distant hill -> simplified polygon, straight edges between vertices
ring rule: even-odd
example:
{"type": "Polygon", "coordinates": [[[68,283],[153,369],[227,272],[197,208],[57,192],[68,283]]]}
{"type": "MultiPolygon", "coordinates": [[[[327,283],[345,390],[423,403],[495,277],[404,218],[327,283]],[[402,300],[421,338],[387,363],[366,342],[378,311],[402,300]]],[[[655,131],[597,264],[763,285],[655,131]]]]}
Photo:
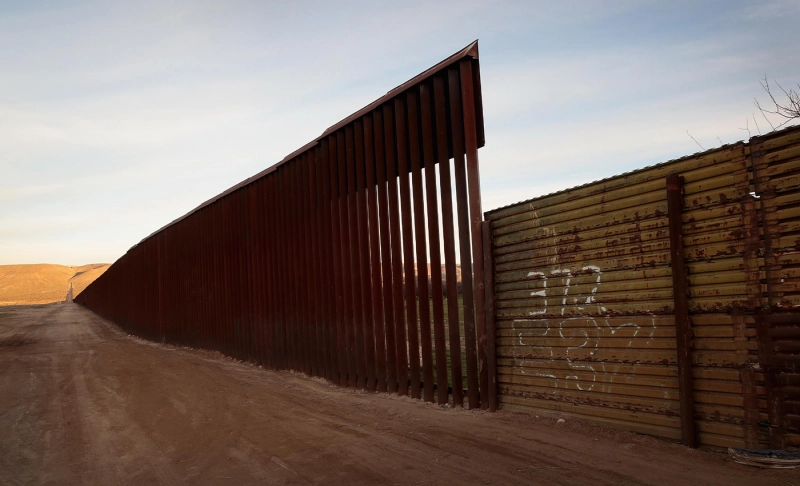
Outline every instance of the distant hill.
{"type": "Polygon", "coordinates": [[[111,265],[107,264],[91,264],[80,266],[67,266],[52,264],[27,264],[23,265],[0,265],[0,306],[36,304],[64,301],[71,282],[73,286],[73,296],[77,295],[105,271],[111,265]]]}

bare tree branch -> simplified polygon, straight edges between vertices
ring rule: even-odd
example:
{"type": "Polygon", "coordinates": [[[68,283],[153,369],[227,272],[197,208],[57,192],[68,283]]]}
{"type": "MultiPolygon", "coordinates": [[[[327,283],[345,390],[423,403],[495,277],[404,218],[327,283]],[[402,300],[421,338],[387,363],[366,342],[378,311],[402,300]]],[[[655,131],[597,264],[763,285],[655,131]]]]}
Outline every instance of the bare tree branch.
{"type": "Polygon", "coordinates": [[[757,122],[756,118],[754,114],[752,114],[753,119],[755,124],[757,127],[760,136],[761,135],[762,135],[760,128],[757,122]]]}
{"type": "Polygon", "coordinates": [[[701,145],[699,143],[689,132],[687,129],[687,134],[701,149],[705,151],[706,149],[701,145]]]}
{"type": "Polygon", "coordinates": [[[771,122],[766,116],[765,111],[762,109],[757,100],[755,100],[755,104],[758,109],[759,109],[761,113],[763,118],[765,119],[772,129],[773,132],[775,129],[774,125],[771,122]]]}
{"type": "MultiPolygon", "coordinates": [[[[770,86],[767,76],[765,75],[764,79],[759,81],[762,87],[769,97],[774,108],[770,109],[762,107],[758,100],[754,99],[755,104],[771,127],[773,131],[789,123],[794,120],[800,119],[800,91],[797,92],[792,89],[788,91],[782,87],[779,83],[775,83],[783,93],[787,100],[786,102],[779,102],[775,97],[770,86]],[[786,119],[776,126],[770,121],[766,114],[776,115],[786,119]]],[[[800,83],[798,87],[800,90],[800,83]]]]}
{"type": "Polygon", "coordinates": [[[748,138],[750,138],[752,137],[751,133],[749,129],[749,121],[750,120],[746,119],[746,128],[742,128],[738,127],[737,128],[741,130],[749,132],[748,133],[748,138]]]}

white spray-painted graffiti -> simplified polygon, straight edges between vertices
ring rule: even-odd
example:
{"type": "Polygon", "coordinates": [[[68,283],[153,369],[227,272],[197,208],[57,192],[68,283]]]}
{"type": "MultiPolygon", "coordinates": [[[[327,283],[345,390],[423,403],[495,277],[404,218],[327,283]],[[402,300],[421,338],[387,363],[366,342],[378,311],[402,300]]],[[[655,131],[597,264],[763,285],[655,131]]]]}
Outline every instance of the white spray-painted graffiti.
{"type": "MultiPolygon", "coordinates": [[[[555,388],[559,388],[560,382],[567,381],[560,386],[567,388],[572,381],[577,389],[584,391],[593,391],[598,384],[598,374],[608,374],[618,375],[623,367],[630,370],[624,375],[633,374],[636,367],[636,363],[623,365],[590,360],[597,354],[602,336],[613,336],[622,329],[631,328],[635,331],[630,335],[626,347],[645,348],[653,337],[657,328],[656,316],[650,316],[646,325],[640,318],[638,323],[598,317],[573,317],[565,319],[544,319],[538,320],[528,319],[514,320],[514,330],[518,333],[519,345],[539,349],[538,355],[545,357],[549,354],[550,359],[555,359],[553,346],[543,344],[542,337],[553,337],[550,329],[557,329],[558,338],[572,341],[576,339],[580,342],[564,347],[564,357],[569,370],[584,372],[584,377],[573,374],[562,375],[561,379],[554,373],[536,369],[526,368],[526,360],[521,361],[519,370],[522,374],[555,379],[555,388]],[[521,332],[515,325],[532,321],[543,325],[538,328],[526,328],[521,332]],[[570,323],[586,321],[588,328],[571,328],[570,323]]],[[[597,391],[610,392],[606,385],[613,384],[614,378],[610,377],[602,383],[597,391]]]]}
{"type": "MultiPolygon", "coordinates": [[[[623,365],[592,360],[599,350],[600,340],[604,337],[614,337],[621,329],[632,328],[634,333],[628,333],[627,347],[646,348],[657,329],[656,317],[651,315],[647,321],[638,317],[637,322],[595,316],[607,312],[604,306],[597,304],[595,296],[601,284],[602,270],[596,266],[588,265],[581,268],[580,275],[597,275],[590,292],[573,296],[579,310],[586,310],[587,316],[562,319],[543,318],[554,313],[551,309],[548,313],[548,279],[557,278],[563,279],[563,296],[560,300],[560,309],[556,314],[564,315],[573,275],[571,270],[558,268],[551,271],[549,276],[542,272],[529,272],[527,277],[539,277],[544,288],[531,292],[531,297],[542,297],[544,305],[541,310],[530,312],[530,316],[542,316],[538,318],[515,320],[513,329],[518,335],[520,346],[540,349],[536,354],[545,358],[549,354],[550,359],[555,359],[553,346],[545,345],[542,337],[570,340],[572,345],[563,347],[568,374],[551,372],[545,369],[527,368],[525,359],[520,364],[520,372],[525,375],[536,376],[555,380],[554,394],[559,387],[569,388],[572,383],[580,391],[596,391],[609,393],[616,376],[606,376],[598,383],[598,376],[602,374],[616,375],[617,380],[623,376],[619,375],[623,365]],[[532,323],[537,323],[536,327],[517,328],[517,324],[532,323]],[[573,327],[576,322],[585,322],[585,326],[573,327]],[[594,304],[598,307],[590,309],[594,304]]],[[[634,374],[636,363],[623,366],[628,370],[625,375],[634,374]]]]}
{"type": "MultiPolygon", "coordinates": [[[[543,289],[531,292],[531,297],[543,299],[543,309],[529,312],[530,315],[543,315],[547,314],[548,306],[548,278],[559,278],[564,279],[563,294],[561,298],[560,315],[564,315],[570,290],[573,274],[570,269],[557,268],[550,271],[550,275],[536,271],[532,271],[527,274],[527,277],[537,277],[542,283],[543,289]]],[[[579,310],[584,310],[585,306],[589,306],[596,302],[595,296],[601,283],[602,271],[598,266],[588,265],[581,268],[581,275],[589,274],[596,275],[595,284],[591,291],[588,295],[581,295],[574,300],[578,304],[584,304],[577,306],[579,310]]],[[[598,305],[599,312],[606,312],[605,307],[598,305]]]]}

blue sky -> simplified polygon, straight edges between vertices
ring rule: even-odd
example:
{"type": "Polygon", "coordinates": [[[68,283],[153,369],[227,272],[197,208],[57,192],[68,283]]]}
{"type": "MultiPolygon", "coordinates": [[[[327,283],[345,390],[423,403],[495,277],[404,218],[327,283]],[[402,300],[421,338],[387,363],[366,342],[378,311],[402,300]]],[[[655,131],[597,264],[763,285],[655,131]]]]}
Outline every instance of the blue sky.
{"type": "MultiPolygon", "coordinates": [[[[758,81],[766,74],[786,87],[800,83],[800,55],[797,48],[800,1],[735,2],[597,2],[593,1],[525,2],[327,2],[0,2],[0,264],[49,262],[67,264],[114,261],[140,239],[214,195],[269,166],[322,133],[324,129],[477,38],[480,42],[487,147],[480,151],[484,210],[700,151],[688,132],[706,149],[747,138],[746,121],[755,136],[753,98],[766,99],[758,81]]],[[[759,114],[760,130],[769,129],[759,114]]]]}

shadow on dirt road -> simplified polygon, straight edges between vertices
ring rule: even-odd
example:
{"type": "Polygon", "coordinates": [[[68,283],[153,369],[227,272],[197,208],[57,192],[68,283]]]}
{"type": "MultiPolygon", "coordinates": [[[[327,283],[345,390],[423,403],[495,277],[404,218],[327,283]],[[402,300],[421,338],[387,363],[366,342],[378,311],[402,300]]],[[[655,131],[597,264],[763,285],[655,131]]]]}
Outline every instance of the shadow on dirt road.
{"type": "Polygon", "coordinates": [[[800,474],[793,471],[762,471],[732,463],[725,454],[707,451],[692,451],[665,441],[570,421],[556,427],[556,416],[447,410],[406,398],[350,391],[296,374],[271,372],[212,353],[159,345],[128,336],[113,325],[75,304],[48,305],[0,308],[0,484],[173,484],[177,483],[208,484],[309,484],[463,483],[494,484],[766,484],[797,483],[800,474]]]}

